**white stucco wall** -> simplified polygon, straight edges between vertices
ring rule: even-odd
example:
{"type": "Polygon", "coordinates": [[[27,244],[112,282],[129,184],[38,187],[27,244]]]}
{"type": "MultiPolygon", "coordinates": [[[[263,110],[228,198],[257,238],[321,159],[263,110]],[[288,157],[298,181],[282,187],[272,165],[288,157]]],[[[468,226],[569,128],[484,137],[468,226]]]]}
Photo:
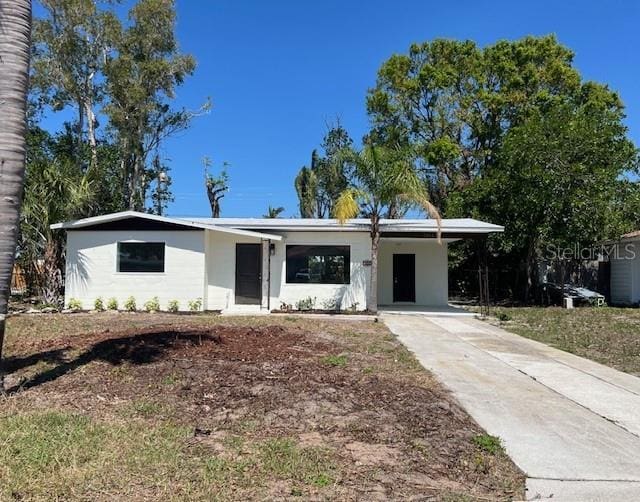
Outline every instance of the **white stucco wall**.
{"type": "Polygon", "coordinates": [[[640,246],[635,242],[622,245],[617,255],[611,256],[610,275],[610,291],[612,304],[629,305],[640,302],[640,246]]]}
{"type": "MultiPolygon", "coordinates": [[[[179,300],[181,309],[186,310],[189,301],[202,297],[204,309],[222,310],[235,308],[235,263],[236,243],[261,243],[261,239],[209,231],[68,231],[65,301],[75,297],[82,302],[84,308],[92,308],[95,299],[116,297],[121,307],[129,296],[135,296],[139,309],[149,299],[158,295],[163,310],[170,300],[179,300]],[[117,273],[117,242],[133,242],[165,242],[165,273],[117,273]]],[[[275,243],[274,255],[263,252],[263,292],[267,292],[267,281],[270,277],[269,307],[273,309],[280,308],[282,302],[295,306],[296,302],[310,297],[316,299],[315,307],[320,309],[335,301],[344,310],[356,305],[358,310],[365,310],[370,280],[371,267],[362,263],[370,259],[370,238],[367,232],[282,232],[283,240],[275,243]],[[287,284],[286,279],[286,245],[349,245],[351,258],[350,268],[351,280],[349,284],[287,284]],[[267,271],[269,260],[271,265],[270,276],[267,271]]],[[[448,296],[447,283],[447,244],[440,245],[432,241],[417,240],[401,242],[382,240],[379,253],[378,302],[381,306],[393,304],[392,262],[394,253],[416,253],[416,305],[446,305],[448,296]]],[[[261,307],[267,308],[266,294],[261,307]]],[[[268,249],[268,243],[262,242],[264,252],[268,249]]]]}
{"type": "Polygon", "coordinates": [[[357,303],[357,310],[364,310],[366,306],[367,291],[369,287],[370,267],[363,265],[363,261],[370,260],[370,241],[369,234],[364,232],[289,232],[283,234],[283,241],[276,242],[275,254],[271,258],[271,309],[280,308],[281,302],[295,306],[296,302],[311,297],[316,299],[315,308],[322,309],[331,300],[336,300],[342,309],[348,309],[357,303]],[[351,279],[350,284],[286,284],[286,245],[350,245],[350,269],[351,279]]]}
{"type": "Polygon", "coordinates": [[[383,239],[380,244],[378,258],[378,305],[393,305],[393,254],[415,254],[416,290],[416,305],[433,306],[446,306],[448,301],[448,268],[447,243],[438,244],[435,240],[417,240],[401,241],[383,239]]]}
{"type": "Polygon", "coordinates": [[[80,299],[84,309],[92,309],[96,297],[102,297],[105,302],[112,297],[117,298],[121,309],[128,296],[133,296],[140,310],[146,302],[157,295],[164,310],[170,300],[179,300],[181,309],[186,310],[188,301],[205,297],[205,272],[204,231],[89,231],[79,230],[67,232],[67,252],[65,298],[65,305],[72,298],[80,299]],[[117,242],[151,242],[165,242],[165,271],[161,273],[117,273],[117,242]]]}

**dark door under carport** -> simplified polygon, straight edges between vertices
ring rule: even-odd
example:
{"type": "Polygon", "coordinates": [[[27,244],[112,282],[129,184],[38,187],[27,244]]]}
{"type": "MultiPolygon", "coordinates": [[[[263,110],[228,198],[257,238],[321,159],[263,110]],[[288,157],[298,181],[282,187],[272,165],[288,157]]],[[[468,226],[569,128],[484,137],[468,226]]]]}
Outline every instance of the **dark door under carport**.
{"type": "Polygon", "coordinates": [[[393,302],[415,302],[415,254],[393,254],[393,302]]]}
{"type": "Polygon", "coordinates": [[[262,277],[261,273],[262,265],[262,246],[259,244],[236,244],[236,257],[235,304],[261,304],[262,298],[262,277]]]}

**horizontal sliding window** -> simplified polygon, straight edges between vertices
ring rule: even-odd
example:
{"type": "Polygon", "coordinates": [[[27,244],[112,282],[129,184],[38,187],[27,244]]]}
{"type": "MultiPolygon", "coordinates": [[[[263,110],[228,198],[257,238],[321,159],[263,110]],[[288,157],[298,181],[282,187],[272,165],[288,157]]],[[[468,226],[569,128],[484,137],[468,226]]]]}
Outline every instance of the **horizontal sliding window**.
{"type": "Polygon", "coordinates": [[[287,245],[286,250],[286,283],[350,284],[350,246],[331,246],[319,245],[315,246],[299,245],[287,245]]]}
{"type": "Polygon", "coordinates": [[[118,272],[164,272],[165,264],[165,242],[118,242],[118,272]]]}

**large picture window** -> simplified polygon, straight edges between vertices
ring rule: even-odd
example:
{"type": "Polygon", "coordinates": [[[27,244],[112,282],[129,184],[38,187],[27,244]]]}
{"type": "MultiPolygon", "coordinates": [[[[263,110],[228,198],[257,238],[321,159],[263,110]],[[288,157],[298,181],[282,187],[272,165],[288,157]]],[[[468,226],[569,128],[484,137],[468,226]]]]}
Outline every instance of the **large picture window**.
{"type": "Polygon", "coordinates": [[[165,264],[165,242],[118,242],[118,272],[164,272],[165,264]]]}
{"type": "Polygon", "coordinates": [[[350,246],[330,246],[320,245],[316,246],[298,245],[287,245],[286,250],[286,283],[350,284],[350,246]]]}

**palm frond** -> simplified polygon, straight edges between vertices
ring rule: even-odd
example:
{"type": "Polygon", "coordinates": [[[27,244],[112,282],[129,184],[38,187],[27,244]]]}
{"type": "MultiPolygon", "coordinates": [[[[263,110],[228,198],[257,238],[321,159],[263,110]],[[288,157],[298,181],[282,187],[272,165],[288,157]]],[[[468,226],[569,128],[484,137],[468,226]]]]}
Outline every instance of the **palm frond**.
{"type": "Polygon", "coordinates": [[[412,155],[400,147],[392,148],[371,144],[366,144],[361,151],[357,152],[352,149],[342,152],[343,158],[347,159],[353,165],[357,188],[351,188],[343,193],[338,200],[334,209],[334,215],[342,224],[347,219],[356,217],[360,211],[360,203],[371,204],[373,212],[379,212],[382,207],[389,206],[400,200],[414,207],[419,207],[437,221],[437,240],[441,244],[442,226],[441,217],[436,207],[431,203],[423,181],[416,171],[412,155]]]}
{"type": "Polygon", "coordinates": [[[426,213],[436,220],[437,228],[437,241],[440,245],[442,242],[442,221],[441,216],[439,212],[435,206],[431,203],[427,197],[422,197],[419,203],[426,213]]]}
{"type": "Polygon", "coordinates": [[[442,242],[442,218],[437,208],[430,202],[428,197],[424,190],[418,191],[410,191],[406,193],[399,194],[397,198],[414,206],[419,206],[427,215],[436,220],[437,229],[436,230],[437,241],[440,245],[442,242]]]}
{"type": "Polygon", "coordinates": [[[344,224],[349,219],[357,217],[360,211],[360,206],[358,202],[360,193],[354,189],[347,189],[341,193],[335,204],[333,212],[334,212],[333,216],[338,220],[340,224],[344,224]]]}

